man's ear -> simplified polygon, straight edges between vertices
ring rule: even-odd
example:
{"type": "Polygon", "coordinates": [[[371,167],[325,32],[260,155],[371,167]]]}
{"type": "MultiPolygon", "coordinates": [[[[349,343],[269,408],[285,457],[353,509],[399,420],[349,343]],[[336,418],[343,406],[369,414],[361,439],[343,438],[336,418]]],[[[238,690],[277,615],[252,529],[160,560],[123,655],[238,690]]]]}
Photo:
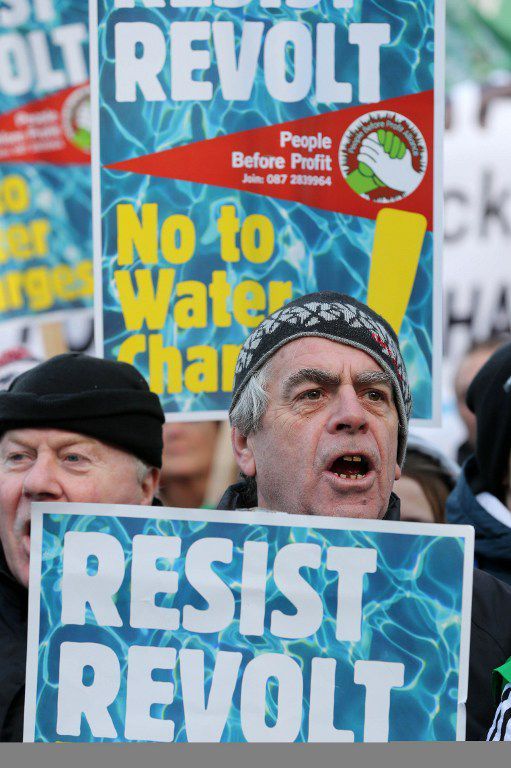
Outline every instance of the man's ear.
{"type": "Polygon", "coordinates": [[[142,495],[142,499],[140,503],[143,505],[150,506],[157,490],[159,485],[160,471],[158,468],[152,467],[147,473],[141,483],[142,495]]]}
{"type": "Polygon", "coordinates": [[[231,433],[232,447],[235,459],[242,473],[243,473],[248,477],[256,477],[256,467],[254,455],[251,447],[246,436],[242,435],[240,431],[236,427],[232,427],[231,433]]]}
{"type": "Polygon", "coordinates": [[[401,468],[397,462],[396,464],[395,473],[395,477],[394,479],[395,481],[400,479],[402,474],[402,472],[401,468]]]}

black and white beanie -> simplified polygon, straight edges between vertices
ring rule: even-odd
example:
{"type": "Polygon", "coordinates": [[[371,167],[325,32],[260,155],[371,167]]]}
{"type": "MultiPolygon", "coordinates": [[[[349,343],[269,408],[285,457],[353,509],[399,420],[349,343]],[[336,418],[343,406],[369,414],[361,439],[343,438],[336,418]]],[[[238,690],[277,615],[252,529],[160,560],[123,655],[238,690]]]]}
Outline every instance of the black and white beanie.
{"type": "Polygon", "coordinates": [[[324,291],[303,296],[289,303],[266,318],[247,338],[240,351],[236,366],[232,401],[229,412],[232,412],[250,378],[274,354],[284,345],[298,338],[309,336],[325,338],[360,349],[370,355],[391,378],[395,402],[399,417],[398,462],[401,466],[405,458],[407,434],[412,402],[406,369],[400,351],[397,336],[389,324],[379,315],[364,304],[349,296],[331,291],[324,291]]]}

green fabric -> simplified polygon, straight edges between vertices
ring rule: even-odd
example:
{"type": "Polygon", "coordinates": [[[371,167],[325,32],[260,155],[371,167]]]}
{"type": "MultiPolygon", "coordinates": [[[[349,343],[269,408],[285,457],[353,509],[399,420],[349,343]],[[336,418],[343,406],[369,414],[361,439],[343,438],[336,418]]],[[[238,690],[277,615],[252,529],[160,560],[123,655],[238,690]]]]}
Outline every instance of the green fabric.
{"type": "Polygon", "coordinates": [[[504,686],[511,682],[511,657],[504,664],[494,670],[492,676],[492,686],[494,697],[499,702],[504,686]]]}

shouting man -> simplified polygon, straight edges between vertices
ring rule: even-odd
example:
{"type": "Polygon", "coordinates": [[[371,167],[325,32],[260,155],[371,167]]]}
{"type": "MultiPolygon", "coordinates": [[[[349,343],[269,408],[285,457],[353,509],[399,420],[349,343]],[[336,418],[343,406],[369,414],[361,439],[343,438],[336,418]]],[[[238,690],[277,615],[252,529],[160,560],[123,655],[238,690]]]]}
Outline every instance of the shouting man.
{"type": "MultiPolygon", "coordinates": [[[[391,520],[399,520],[399,500],[392,491],[394,480],[399,479],[405,455],[411,400],[407,375],[396,335],[385,320],[360,302],[338,293],[324,292],[301,297],[269,316],[245,341],[238,359],[230,414],[234,455],[245,479],[227,490],[219,505],[223,510],[257,507],[290,513],[391,520]]],[[[494,711],[491,690],[491,672],[511,655],[511,590],[489,575],[475,570],[474,579],[471,655],[467,709],[467,739],[485,739],[494,711]]]]}

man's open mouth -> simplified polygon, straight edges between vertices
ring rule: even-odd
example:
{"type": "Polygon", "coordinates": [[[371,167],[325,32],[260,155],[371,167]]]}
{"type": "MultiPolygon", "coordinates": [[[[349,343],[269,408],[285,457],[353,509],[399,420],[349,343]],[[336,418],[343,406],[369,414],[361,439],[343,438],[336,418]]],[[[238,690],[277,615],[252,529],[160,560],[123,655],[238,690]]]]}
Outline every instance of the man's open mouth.
{"type": "Polygon", "coordinates": [[[333,473],[343,479],[363,479],[367,475],[371,468],[370,462],[366,456],[356,454],[345,454],[335,459],[328,469],[328,471],[333,473]]]}

